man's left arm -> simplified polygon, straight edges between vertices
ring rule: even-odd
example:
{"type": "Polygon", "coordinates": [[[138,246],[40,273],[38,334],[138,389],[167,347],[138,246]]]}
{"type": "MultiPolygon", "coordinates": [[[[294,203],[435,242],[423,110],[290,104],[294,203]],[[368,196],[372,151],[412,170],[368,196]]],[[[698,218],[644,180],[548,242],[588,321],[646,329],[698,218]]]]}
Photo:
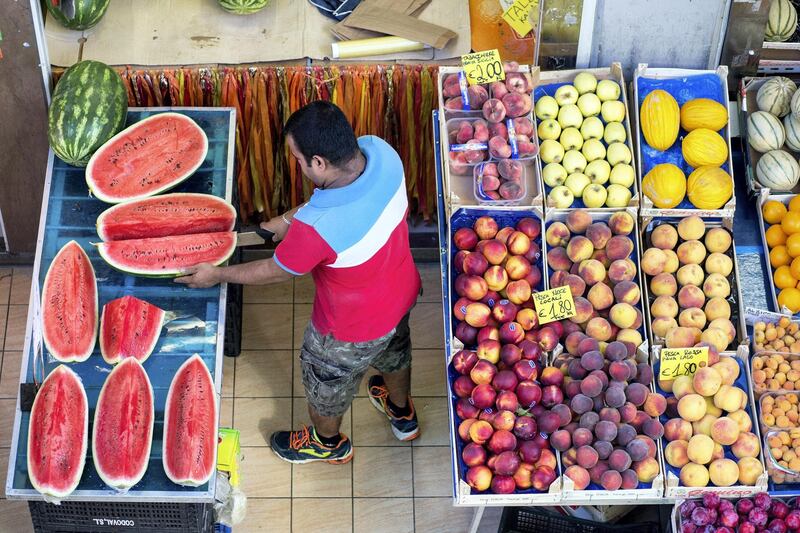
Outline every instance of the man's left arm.
{"type": "Polygon", "coordinates": [[[184,275],[175,279],[176,283],[182,283],[191,288],[207,288],[222,282],[255,285],[271,284],[289,280],[295,276],[278,266],[272,257],[237,265],[218,267],[206,263],[184,269],[184,275]]]}

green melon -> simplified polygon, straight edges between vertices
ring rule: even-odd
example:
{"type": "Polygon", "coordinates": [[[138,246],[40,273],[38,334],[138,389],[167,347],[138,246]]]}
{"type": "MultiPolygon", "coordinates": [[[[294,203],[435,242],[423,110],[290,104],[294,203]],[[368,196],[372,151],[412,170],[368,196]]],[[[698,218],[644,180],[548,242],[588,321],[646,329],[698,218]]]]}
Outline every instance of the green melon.
{"type": "Polygon", "coordinates": [[[768,22],[765,33],[765,40],[772,42],[778,42],[787,41],[795,32],[797,25],[797,12],[795,8],[789,0],[772,0],[768,14],[768,22]]]}
{"type": "Polygon", "coordinates": [[[782,150],[773,150],[763,155],[759,161],[756,168],[757,179],[761,185],[775,191],[790,191],[795,187],[800,179],[800,166],[793,156],[787,152],[782,150]]]}
{"type": "Polygon", "coordinates": [[[765,111],[758,111],[749,115],[747,122],[747,138],[750,145],[753,149],[759,152],[764,153],[781,148],[785,141],[785,134],[782,123],[773,115],[765,111]]]}
{"type": "Polygon", "coordinates": [[[113,70],[101,62],[86,60],[78,63],[67,69],[56,86],[49,111],[48,124],[48,134],[50,146],[59,158],[71,165],[85,167],[96,150],[123,128],[127,113],[127,92],[120,76],[113,70]]]}
{"type": "Polygon", "coordinates": [[[757,105],[759,110],[768,112],[778,117],[784,117],[790,110],[790,104],[793,95],[797,90],[797,86],[791,79],[780,76],[776,76],[768,79],[759,89],[756,96],[757,105]]]}
{"type": "Polygon", "coordinates": [[[49,13],[64,26],[69,29],[76,30],[84,30],[92,27],[98,23],[105,13],[110,0],[45,0],[45,4],[49,13]]]}
{"type": "Polygon", "coordinates": [[[264,8],[269,4],[270,0],[217,0],[222,8],[229,12],[240,15],[245,15],[252,14],[259,11],[264,8]]]}

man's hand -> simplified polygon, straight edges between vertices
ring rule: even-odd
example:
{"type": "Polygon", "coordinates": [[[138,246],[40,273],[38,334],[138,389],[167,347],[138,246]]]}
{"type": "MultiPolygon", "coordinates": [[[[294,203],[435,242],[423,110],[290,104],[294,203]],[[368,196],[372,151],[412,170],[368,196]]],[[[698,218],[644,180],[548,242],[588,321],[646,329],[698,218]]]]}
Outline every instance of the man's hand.
{"type": "Polygon", "coordinates": [[[290,226],[279,216],[273,218],[268,221],[260,223],[260,227],[273,233],[273,242],[279,242],[284,238],[290,226]]]}
{"type": "Polygon", "coordinates": [[[220,268],[208,263],[201,264],[184,269],[181,277],[176,277],[175,282],[185,284],[192,288],[208,288],[218,284],[221,280],[220,272],[220,268]]]}

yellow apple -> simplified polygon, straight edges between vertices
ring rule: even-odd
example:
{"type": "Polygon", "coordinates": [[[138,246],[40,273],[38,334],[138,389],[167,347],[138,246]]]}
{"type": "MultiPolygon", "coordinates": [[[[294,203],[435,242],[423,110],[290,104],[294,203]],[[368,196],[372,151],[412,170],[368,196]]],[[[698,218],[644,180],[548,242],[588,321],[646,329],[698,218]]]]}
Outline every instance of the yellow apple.
{"type": "Polygon", "coordinates": [[[548,204],[552,204],[557,208],[567,208],[571,206],[574,200],[574,196],[567,186],[561,185],[552,189],[548,195],[548,204]]]}
{"type": "Polygon", "coordinates": [[[612,167],[609,178],[610,183],[623,186],[627,188],[633,185],[635,178],[635,171],[631,165],[624,163],[620,163],[612,167]]]}
{"type": "Polygon", "coordinates": [[[570,127],[563,130],[559,139],[560,143],[564,148],[566,150],[580,150],[583,144],[584,140],[579,130],[573,127],[570,127]]]}
{"type": "Polygon", "coordinates": [[[604,101],[618,100],[621,92],[619,84],[613,80],[606,79],[598,82],[595,92],[602,102],[606,102],[604,101]]]}
{"type": "Polygon", "coordinates": [[[590,139],[585,141],[582,148],[582,152],[588,162],[605,158],[606,154],[606,149],[601,141],[594,139],[590,139]]]}
{"type": "Polygon", "coordinates": [[[580,128],[583,120],[583,116],[577,105],[573,104],[569,104],[560,108],[557,115],[559,123],[563,129],[570,127],[580,128]]]}
{"type": "Polygon", "coordinates": [[[580,132],[584,140],[592,139],[602,139],[604,132],[604,126],[602,121],[597,117],[586,117],[584,120],[580,128],[580,132]]]}
{"type": "Polygon", "coordinates": [[[610,122],[606,124],[604,131],[603,140],[608,144],[616,142],[625,142],[627,137],[625,126],[620,122],[610,122]]]}
{"type": "Polygon", "coordinates": [[[552,139],[544,140],[540,145],[540,154],[541,160],[545,163],[560,163],[564,155],[565,151],[559,142],[552,139]]]}
{"type": "Polygon", "coordinates": [[[581,197],[585,188],[590,184],[590,179],[585,174],[578,172],[568,175],[564,185],[570,190],[575,197],[581,197]]]}
{"type": "Polygon", "coordinates": [[[578,100],[579,94],[577,90],[574,86],[570,85],[564,85],[557,89],[554,97],[557,102],[560,106],[571,104],[575,104],[578,100]]]}
{"type": "Polygon", "coordinates": [[[607,150],[607,160],[613,167],[620,163],[630,164],[631,160],[631,154],[630,150],[626,144],[619,142],[615,142],[610,144],[607,150]]]}
{"type": "Polygon", "coordinates": [[[601,207],[605,204],[607,197],[607,193],[606,189],[603,185],[595,184],[590,184],[584,189],[582,198],[584,205],[588,208],[597,208],[601,207]]]}
{"type": "Polygon", "coordinates": [[[574,78],[573,83],[579,94],[582,95],[587,93],[594,92],[598,84],[596,77],[592,74],[588,72],[581,72],[574,78]]]}
{"type": "Polygon", "coordinates": [[[551,119],[556,118],[559,112],[559,106],[556,100],[550,96],[543,96],[537,100],[534,108],[537,118],[542,119],[551,119]]]}
{"type": "Polygon", "coordinates": [[[569,150],[564,155],[562,163],[566,171],[570,174],[577,172],[583,172],[587,165],[587,161],[582,153],[576,150],[569,150]]]}
{"type": "Polygon", "coordinates": [[[537,129],[537,133],[540,140],[554,139],[558,139],[562,130],[558,122],[554,119],[543,119],[540,123],[537,129]]]}
{"type": "Polygon", "coordinates": [[[611,100],[601,103],[601,116],[606,123],[617,122],[622,122],[626,115],[626,111],[624,103],[618,100],[611,100]]]}
{"type": "Polygon", "coordinates": [[[581,95],[578,99],[577,105],[584,118],[585,117],[595,116],[600,115],[602,104],[598,97],[593,93],[587,93],[581,95]]]}
{"type": "Polygon", "coordinates": [[[608,186],[606,204],[607,207],[624,207],[628,205],[631,199],[632,194],[629,188],[618,184],[612,184],[608,186]]]}
{"type": "Polygon", "coordinates": [[[563,185],[568,175],[566,170],[560,163],[549,163],[542,169],[542,177],[546,185],[550,187],[555,187],[561,185],[563,185]]]}
{"type": "Polygon", "coordinates": [[[584,172],[590,179],[592,183],[604,185],[609,179],[611,168],[607,161],[603,159],[599,159],[587,164],[584,172]]]}

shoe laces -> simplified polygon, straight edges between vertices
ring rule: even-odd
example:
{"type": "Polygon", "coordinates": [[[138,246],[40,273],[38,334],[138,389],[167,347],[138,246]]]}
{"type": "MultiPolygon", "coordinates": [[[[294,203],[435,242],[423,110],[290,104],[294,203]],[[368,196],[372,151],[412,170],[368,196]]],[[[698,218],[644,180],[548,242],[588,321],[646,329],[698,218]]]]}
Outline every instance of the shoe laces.
{"type": "Polygon", "coordinates": [[[289,444],[292,449],[298,450],[304,447],[308,446],[311,440],[310,432],[308,427],[304,425],[301,430],[295,431],[290,432],[289,444]]]}
{"type": "Polygon", "coordinates": [[[370,389],[370,394],[374,397],[381,400],[387,401],[389,394],[388,388],[384,385],[373,385],[370,389]]]}

